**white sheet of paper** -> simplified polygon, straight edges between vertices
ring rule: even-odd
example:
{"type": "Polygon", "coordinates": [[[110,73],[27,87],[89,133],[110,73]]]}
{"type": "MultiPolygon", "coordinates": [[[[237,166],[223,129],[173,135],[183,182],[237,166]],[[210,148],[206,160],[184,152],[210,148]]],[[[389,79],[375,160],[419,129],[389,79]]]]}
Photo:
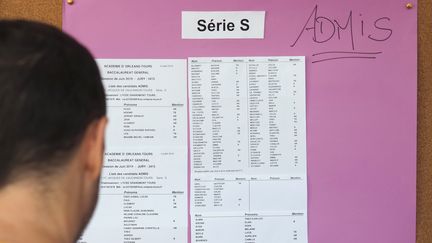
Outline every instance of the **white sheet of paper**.
{"type": "Polygon", "coordinates": [[[187,102],[186,60],[181,60],[97,59],[101,72],[106,92],[109,122],[107,131],[105,161],[101,181],[99,202],[93,218],[79,242],[85,243],[158,242],[187,242],[188,229],[187,200],[187,102]]]}
{"type": "Polygon", "coordinates": [[[217,12],[213,11],[182,11],[182,38],[185,39],[259,39],[264,39],[265,19],[265,11],[221,11],[217,12]]]}
{"type": "Polygon", "coordinates": [[[305,57],[231,57],[227,58],[209,57],[207,58],[189,58],[189,94],[191,157],[191,177],[190,194],[191,232],[192,242],[201,242],[216,243],[225,242],[250,243],[275,243],[290,242],[307,243],[307,204],[306,147],[305,76],[305,57]]]}
{"type": "Polygon", "coordinates": [[[306,122],[305,103],[305,57],[240,57],[220,58],[189,58],[189,91],[186,87],[186,60],[98,59],[107,95],[109,124],[107,132],[105,160],[100,189],[100,200],[94,217],[78,243],[163,242],[187,242],[189,229],[192,242],[242,242],[247,243],[276,242],[307,242],[306,122]],[[190,179],[188,175],[187,154],[188,149],[187,128],[187,97],[188,91],[189,95],[190,179]],[[190,204],[188,205],[188,179],[190,180],[190,204]],[[188,230],[188,207],[190,207],[190,226],[188,230]]]}

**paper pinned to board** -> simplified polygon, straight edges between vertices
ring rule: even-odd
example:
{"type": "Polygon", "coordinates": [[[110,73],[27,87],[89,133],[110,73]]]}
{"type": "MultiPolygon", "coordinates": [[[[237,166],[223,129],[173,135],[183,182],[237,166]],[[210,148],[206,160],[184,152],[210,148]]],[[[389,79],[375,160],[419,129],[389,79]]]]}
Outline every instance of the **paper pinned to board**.
{"type": "MultiPolygon", "coordinates": [[[[157,58],[161,59],[186,58],[191,56],[208,57],[306,55],[308,148],[308,238],[310,242],[332,243],[361,242],[379,243],[386,242],[400,243],[415,242],[416,186],[417,37],[417,8],[406,9],[405,5],[393,0],[340,1],[310,0],[295,2],[283,0],[261,1],[239,0],[235,1],[169,0],[125,1],[95,1],[83,1],[64,8],[63,29],[86,45],[97,58],[157,58]],[[186,40],[181,38],[181,11],[229,11],[246,10],[265,10],[265,39],[212,39],[186,40]]],[[[415,7],[418,1],[412,1],[415,7]]]]}
{"type": "Polygon", "coordinates": [[[195,11],[182,11],[182,39],[264,39],[265,19],[265,11],[231,11],[217,12],[203,11],[199,12],[195,11]]]}

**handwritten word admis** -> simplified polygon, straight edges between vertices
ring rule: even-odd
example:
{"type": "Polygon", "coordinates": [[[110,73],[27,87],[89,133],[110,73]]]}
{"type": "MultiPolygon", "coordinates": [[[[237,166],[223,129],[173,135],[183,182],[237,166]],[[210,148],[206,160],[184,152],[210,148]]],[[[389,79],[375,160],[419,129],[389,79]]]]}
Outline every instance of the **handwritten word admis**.
{"type": "Polygon", "coordinates": [[[352,10],[349,11],[344,19],[338,19],[319,14],[319,7],[317,4],[313,9],[302,28],[296,37],[295,41],[289,46],[294,47],[308,36],[314,43],[323,44],[332,40],[345,41],[350,40],[350,51],[342,50],[321,52],[313,54],[313,56],[317,56],[327,54],[349,54],[348,56],[325,58],[312,63],[337,59],[354,58],[373,59],[377,58],[374,55],[383,53],[379,51],[357,51],[357,42],[363,39],[375,42],[384,42],[390,39],[393,33],[393,29],[391,27],[391,21],[390,17],[384,16],[380,16],[370,21],[366,21],[362,14],[354,14],[352,10]]]}
{"type": "Polygon", "coordinates": [[[365,37],[373,41],[386,41],[393,35],[393,31],[389,26],[391,19],[388,17],[380,17],[373,21],[373,30],[369,33],[365,33],[365,20],[360,18],[363,16],[359,14],[360,19],[359,23],[355,23],[353,16],[353,11],[350,11],[345,21],[342,21],[325,16],[320,16],[318,13],[318,5],[316,5],[303,27],[294,43],[290,47],[294,47],[299,41],[302,36],[306,34],[306,32],[312,30],[312,40],[317,43],[324,43],[335,38],[341,40],[341,32],[345,31],[349,32],[351,41],[352,49],[355,50],[355,42],[357,38],[365,37]],[[360,36],[355,36],[355,28],[359,29],[360,36]]]}

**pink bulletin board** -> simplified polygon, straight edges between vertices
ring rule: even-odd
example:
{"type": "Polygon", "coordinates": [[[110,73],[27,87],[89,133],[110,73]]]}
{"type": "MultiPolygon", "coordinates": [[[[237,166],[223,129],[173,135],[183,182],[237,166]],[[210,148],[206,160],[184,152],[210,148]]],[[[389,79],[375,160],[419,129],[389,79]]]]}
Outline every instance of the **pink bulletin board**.
{"type": "Polygon", "coordinates": [[[263,0],[151,0],[141,1],[95,0],[77,1],[72,5],[64,4],[63,29],[85,44],[97,58],[180,58],[209,56],[306,56],[307,108],[308,217],[308,235],[310,243],[415,243],[416,207],[416,153],[417,69],[417,8],[407,9],[405,1],[395,0],[329,0],[323,1],[263,0]],[[181,11],[248,11],[266,11],[265,39],[215,40],[181,40],[181,11]]]}

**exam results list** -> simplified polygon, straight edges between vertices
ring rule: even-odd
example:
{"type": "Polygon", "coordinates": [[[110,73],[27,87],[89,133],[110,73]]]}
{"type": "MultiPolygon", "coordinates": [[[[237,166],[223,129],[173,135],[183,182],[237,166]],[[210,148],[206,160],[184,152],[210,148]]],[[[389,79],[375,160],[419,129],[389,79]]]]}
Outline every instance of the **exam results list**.
{"type": "Polygon", "coordinates": [[[188,63],[184,60],[98,59],[107,96],[109,125],[107,131],[105,162],[101,179],[99,204],[89,227],[80,239],[79,243],[108,242],[193,242],[243,242],[248,243],[271,242],[307,242],[307,209],[305,123],[305,68],[304,57],[255,57],[213,58],[189,58],[188,63]],[[188,149],[191,153],[188,172],[188,149]]]}

